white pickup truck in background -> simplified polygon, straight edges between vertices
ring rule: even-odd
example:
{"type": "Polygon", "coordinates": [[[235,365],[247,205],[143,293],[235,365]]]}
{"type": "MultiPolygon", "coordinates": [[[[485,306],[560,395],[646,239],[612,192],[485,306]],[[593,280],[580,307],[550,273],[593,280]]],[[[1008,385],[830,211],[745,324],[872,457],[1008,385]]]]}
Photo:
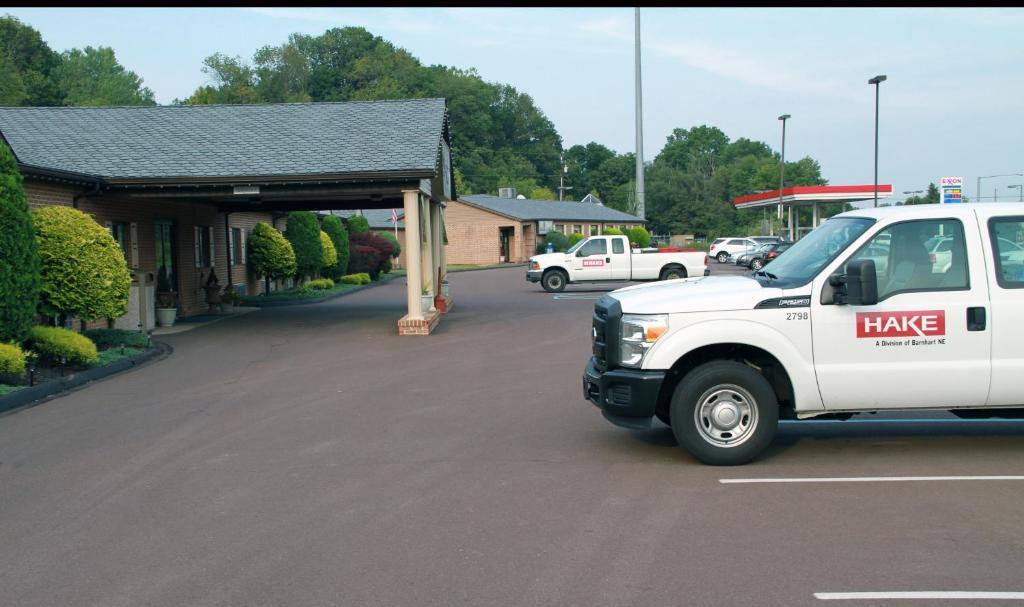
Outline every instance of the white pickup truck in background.
{"type": "Polygon", "coordinates": [[[561,292],[568,283],[590,282],[668,280],[708,275],[708,257],[703,251],[680,251],[664,252],[631,249],[627,237],[618,235],[592,236],[579,242],[564,253],[541,254],[530,258],[526,279],[531,282],[539,282],[547,292],[561,292]]]}
{"type": "Polygon", "coordinates": [[[905,410],[948,410],[960,417],[1024,417],[1024,203],[938,204],[856,210],[832,217],[759,272],[750,275],[713,277],[629,287],[609,293],[596,303],[592,329],[593,354],[583,374],[584,397],[599,407],[608,421],[631,428],[649,428],[654,417],[671,426],[679,444],[704,463],[739,464],[752,460],[772,442],[779,418],[800,419],[824,416],[843,420],[857,413],[905,410]]]}

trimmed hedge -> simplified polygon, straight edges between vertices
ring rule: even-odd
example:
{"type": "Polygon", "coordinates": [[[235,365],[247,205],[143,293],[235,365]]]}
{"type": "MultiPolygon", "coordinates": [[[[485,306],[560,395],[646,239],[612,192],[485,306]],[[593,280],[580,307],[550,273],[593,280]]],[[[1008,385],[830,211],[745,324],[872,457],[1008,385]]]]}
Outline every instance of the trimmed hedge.
{"type": "Polygon", "coordinates": [[[268,224],[260,221],[254,227],[248,239],[248,266],[254,275],[263,277],[267,283],[267,288],[269,292],[269,281],[283,279],[294,276],[296,271],[296,256],[289,241],[277,230],[268,224]]]}
{"type": "Polygon", "coordinates": [[[30,349],[38,354],[42,359],[55,364],[60,362],[61,357],[65,357],[68,364],[88,364],[94,362],[99,358],[96,346],[90,339],[78,333],[63,328],[36,326],[31,329],[26,343],[30,349]]]}
{"type": "Polygon", "coordinates": [[[400,255],[402,249],[398,240],[392,232],[378,232],[376,235],[388,241],[392,246],[393,251],[391,255],[392,259],[397,259],[400,255]]]}
{"type": "Polygon", "coordinates": [[[568,240],[570,248],[573,244],[574,245],[585,238],[583,234],[578,232],[574,232],[569,236],[568,240]]]}
{"type": "Polygon", "coordinates": [[[335,285],[334,281],[329,278],[321,278],[308,281],[303,287],[313,290],[328,290],[334,287],[335,285]]]}
{"type": "Polygon", "coordinates": [[[335,249],[337,257],[335,265],[329,268],[325,268],[325,272],[332,279],[337,280],[344,275],[347,270],[350,256],[349,249],[349,237],[348,232],[340,218],[334,215],[328,215],[323,217],[322,222],[322,230],[328,234],[335,249]]]}
{"type": "Polygon", "coordinates": [[[631,242],[632,243],[637,243],[640,249],[650,246],[650,234],[644,227],[637,227],[626,230],[626,234],[631,242]]]}
{"type": "Polygon", "coordinates": [[[123,345],[130,347],[143,348],[147,348],[149,341],[147,336],[144,332],[119,329],[91,329],[83,332],[83,335],[95,343],[97,347],[102,348],[119,347],[123,345]]]}
{"type": "Polygon", "coordinates": [[[318,275],[322,268],[324,256],[319,224],[316,214],[308,211],[297,211],[288,214],[285,236],[291,244],[296,258],[296,278],[318,275]]]}
{"type": "Polygon", "coordinates": [[[357,274],[350,274],[341,277],[340,282],[344,284],[358,284],[356,285],[370,284],[372,281],[368,273],[359,273],[357,274]]]}
{"type": "Polygon", "coordinates": [[[604,235],[624,235],[624,234],[621,229],[615,228],[605,228],[603,232],[604,235]]]}
{"type": "Polygon", "coordinates": [[[330,237],[326,232],[321,230],[320,235],[321,242],[323,253],[321,271],[328,271],[336,265],[338,260],[337,252],[330,237]]]}
{"type": "Polygon", "coordinates": [[[538,243],[536,250],[537,253],[546,253],[546,244],[550,242],[554,247],[555,252],[565,252],[569,247],[569,240],[562,232],[552,231],[546,235],[545,240],[538,243]]]}
{"type": "Polygon", "coordinates": [[[369,233],[370,229],[368,221],[364,216],[359,215],[355,215],[346,219],[349,235],[353,236],[357,234],[364,234],[369,233]]]}
{"type": "Polygon", "coordinates": [[[0,342],[8,341],[21,342],[34,324],[39,297],[40,281],[40,265],[34,229],[22,183],[22,178],[13,155],[7,146],[0,143],[0,342]]]}
{"type": "Polygon", "coordinates": [[[116,318],[126,313],[128,307],[131,278],[122,250],[109,231],[86,214],[70,207],[55,206],[38,209],[32,213],[42,270],[42,282],[39,308],[44,315],[75,315],[85,320],[116,318]]]}
{"type": "Polygon", "coordinates": [[[6,375],[17,376],[24,375],[26,366],[25,361],[25,354],[17,344],[10,344],[0,343],[0,376],[6,375]]]}

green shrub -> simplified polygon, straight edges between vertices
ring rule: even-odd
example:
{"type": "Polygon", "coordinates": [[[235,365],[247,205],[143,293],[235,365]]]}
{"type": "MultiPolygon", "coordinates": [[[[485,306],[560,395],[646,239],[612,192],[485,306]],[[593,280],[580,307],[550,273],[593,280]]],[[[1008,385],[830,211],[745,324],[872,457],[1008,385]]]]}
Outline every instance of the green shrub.
{"type": "Polygon", "coordinates": [[[109,231],[86,214],[70,207],[54,206],[40,209],[32,212],[42,270],[40,309],[44,314],[75,315],[86,320],[119,317],[127,311],[131,278],[122,250],[109,231]]]}
{"type": "Polygon", "coordinates": [[[310,280],[303,286],[312,290],[327,290],[332,288],[336,285],[333,280],[329,278],[319,278],[321,279],[310,280]]]}
{"type": "Polygon", "coordinates": [[[616,228],[605,228],[603,232],[604,235],[624,235],[624,234],[620,229],[616,228]]]}
{"type": "Polygon", "coordinates": [[[546,244],[550,242],[553,245],[556,252],[564,252],[571,246],[567,237],[560,232],[554,231],[550,231],[546,236],[543,242],[538,243],[536,251],[538,253],[546,253],[546,244]]]}
{"type": "Polygon", "coordinates": [[[358,284],[356,285],[369,284],[372,282],[369,273],[358,273],[356,274],[351,274],[342,276],[341,281],[344,284],[358,284]]]}
{"type": "Polygon", "coordinates": [[[254,226],[248,240],[248,266],[256,276],[261,276],[265,279],[267,292],[269,292],[269,281],[283,279],[294,276],[296,271],[296,256],[289,241],[277,230],[268,224],[261,221],[254,226]]]}
{"type": "Polygon", "coordinates": [[[329,268],[325,268],[324,272],[332,279],[337,280],[346,273],[349,261],[349,237],[348,232],[340,218],[334,215],[328,215],[323,217],[322,222],[322,230],[328,234],[335,249],[337,257],[335,265],[329,268]]]}
{"type": "Polygon", "coordinates": [[[393,250],[391,257],[396,260],[400,255],[401,251],[401,246],[398,240],[392,232],[378,232],[376,235],[387,240],[391,243],[393,250]]]}
{"type": "Polygon", "coordinates": [[[95,343],[97,347],[101,348],[120,347],[121,345],[140,348],[146,348],[148,344],[148,337],[144,332],[119,329],[91,329],[83,332],[83,335],[95,343]]]}
{"type": "Polygon", "coordinates": [[[321,230],[320,236],[323,254],[322,260],[321,271],[327,271],[335,266],[336,266],[338,259],[336,250],[331,239],[327,233],[321,230]]]}
{"type": "Polygon", "coordinates": [[[569,236],[568,241],[570,247],[586,237],[583,234],[578,232],[574,232],[569,236]]]}
{"type": "Polygon", "coordinates": [[[10,344],[0,343],[0,376],[5,375],[22,376],[25,372],[25,354],[17,344],[10,344]]]}
{"type": "Polygon", "coordinates": [[[6,145],[0,144],[0,342],[6,341],[21,342],[35,323],[40,287],[40,266],[35,235],[20,175],[14,157],[6,145]]]}
{"type": "Polygon", "coordinates": [[[285,236],[292,246],[296,260],[296,278],[318,275],[322,268],[323,262],[323,248],[320,233],[319,223],[316,214],[306,211],[289,212],[285,236]]]}
{"type": "Polygon", "coordinates": [[[650,234],[644,227],[638,226],[638,227],[627,229],[626,234],[631,242],[637,244],[639,248],[644,248],[650,246],[650,234]]]}
{"type": "Polygon", "coordinates": [[[31,330],[26,344],[43,359],[52,363],[59,363],[63,356],[69,364],[88,364],[97,360],[98,356],[96,345],[86,336],[63,328],[35,326],[31,330]]]}
{"type": "Polygon", "coordinates": [[[346,222],[348,227],[348,231],[350,235],[369,233],[370,230],[368,221],[364,216],[358,215],[347,218],[346,222]]]}

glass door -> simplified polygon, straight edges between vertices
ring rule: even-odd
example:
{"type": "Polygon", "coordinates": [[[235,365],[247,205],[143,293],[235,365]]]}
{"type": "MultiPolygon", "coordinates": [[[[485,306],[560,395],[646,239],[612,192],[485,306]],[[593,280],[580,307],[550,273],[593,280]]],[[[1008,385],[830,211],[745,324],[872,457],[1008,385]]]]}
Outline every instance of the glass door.
{"type": "Polygon", "coordinates": [[[176,273],[176,265],[175,226],[173,220],[155,220],[156,265],[155,269],[157,281],[162,268],[166,271],[168,282],[172,291],[178,292],[178,285],[176,273]]]}

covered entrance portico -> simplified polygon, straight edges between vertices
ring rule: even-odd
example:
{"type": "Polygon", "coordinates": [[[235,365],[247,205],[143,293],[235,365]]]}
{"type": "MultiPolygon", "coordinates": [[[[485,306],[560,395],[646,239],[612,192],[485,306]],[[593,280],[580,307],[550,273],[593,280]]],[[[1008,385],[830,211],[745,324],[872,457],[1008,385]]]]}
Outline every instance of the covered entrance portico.
{"type": "MultiPolygon", "coordinates": [[[[799,215],[794,209],[812,207],[812,224],[809,229],[815,229],[823,219],[820,214],[820,205],[832,203],[853,203],[873,200],[875,195],[875,185],[861,185],[798,186],[786,188],[781,191],[775,190],[740,197],[732,201],[737,209],[766,208],[778,207],[780,214],[785,211],[787,219],[786,231],[790,240],[796,240],[800,236],[799,215]]],[[[891,197],[893,186],[890,184],[878,184],[878,199],[891,197]]]]}

